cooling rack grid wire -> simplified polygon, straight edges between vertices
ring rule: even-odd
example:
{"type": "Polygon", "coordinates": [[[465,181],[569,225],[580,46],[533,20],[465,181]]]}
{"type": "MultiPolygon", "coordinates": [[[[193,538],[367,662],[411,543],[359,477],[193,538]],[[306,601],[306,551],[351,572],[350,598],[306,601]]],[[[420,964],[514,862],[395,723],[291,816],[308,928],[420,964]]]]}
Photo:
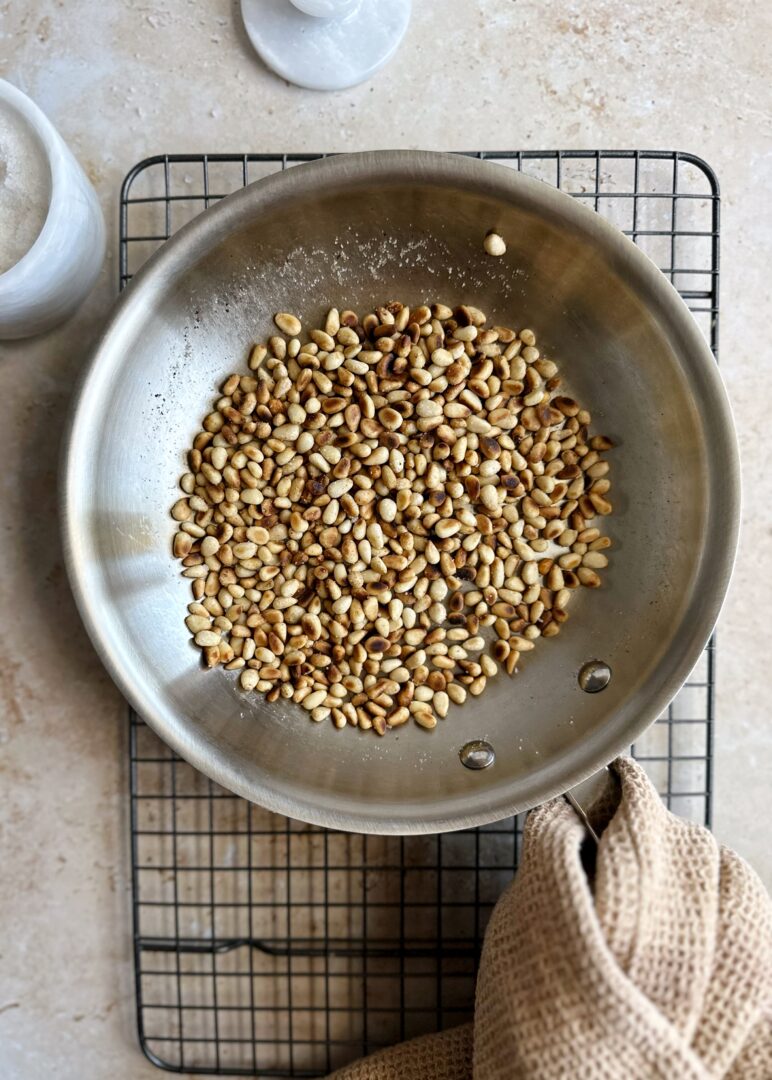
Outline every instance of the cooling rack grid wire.
{"type": "MultiPolygon", "coordinates": [[[[142,1048],[154,1063],[171,1071],[268,1077],[317,1077],[360,1055],[398,1040],[462,1022],[471,1015],[477,958],[490,911],[515,869],[523,821],[512,819],[462,833],[400,838],[335,833],[272,815],[218,787],[172,753],[134,713],[130,721],[130,778],[134,940],[138,1024],[142,1048]]],[[[529,151],[474,154],[549,181],[593,208],[626,232],[660,267],[684,297],[716,355],[718,330],[719,198],[716,180],[706,163],[684,153],[633,151],[529,151]]],[[[137,164],[125,178],[120,201],[120,287],[176,229],[220,198],[258,178],[323,155],[160,155],[137,164]]],[[[674,702],[634,748],[669,806],[683,816],[710,825],[712,781],[714,646],[712,641],[674,702]]]]}

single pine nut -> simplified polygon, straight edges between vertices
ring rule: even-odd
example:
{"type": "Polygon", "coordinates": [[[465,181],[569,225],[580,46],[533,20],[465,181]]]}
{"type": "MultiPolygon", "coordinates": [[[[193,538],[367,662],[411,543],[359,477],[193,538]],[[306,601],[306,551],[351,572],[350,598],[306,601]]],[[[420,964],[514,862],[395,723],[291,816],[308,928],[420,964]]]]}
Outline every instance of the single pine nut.
{"type": "Polygon", "coordinates": [[[485,250],[488,255],[498,257],[503,256],[507,250],[505,242],[501,236],[494,232],[490,232],[485,236],[483,244],[485,250]]]}

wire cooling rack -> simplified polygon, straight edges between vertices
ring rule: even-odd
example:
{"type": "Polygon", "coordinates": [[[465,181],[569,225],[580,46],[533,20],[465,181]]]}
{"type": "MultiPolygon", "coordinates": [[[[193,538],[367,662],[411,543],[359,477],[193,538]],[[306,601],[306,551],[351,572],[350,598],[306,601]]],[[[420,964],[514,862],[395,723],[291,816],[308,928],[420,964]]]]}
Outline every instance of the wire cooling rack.
{"type": "MultiPolygon", "coordinates": [[[[316,1077],[382,1045],[464,1021],[471,1015],[477,959],[489,914],[516,867],[522,822],[517,818],[462,833],[400,838],[335,833],[272,815],[218,787],[172,753],[133,713],[129,727],[134,940],[138,1027],[141,1046],[151,1062],[169,1071],[270,1077],[316,1077]]],[[[704,161],[685,153],[629,151],[477,153],[555,184],[621,227],[661,268],[685,299],[715,353],[717,349],[719,264],[719,191],[714,175],[704,161]]],[[[166,155],[146,159],[130,171],[122,187],[120,210],[120,287],[177,228],[221,197],[262,176],[323,155],[166,155]]],[[[634,748],[668,805],[684,817],[711,824],[714,647],[712,642],[668,710],[634,748]]]]}

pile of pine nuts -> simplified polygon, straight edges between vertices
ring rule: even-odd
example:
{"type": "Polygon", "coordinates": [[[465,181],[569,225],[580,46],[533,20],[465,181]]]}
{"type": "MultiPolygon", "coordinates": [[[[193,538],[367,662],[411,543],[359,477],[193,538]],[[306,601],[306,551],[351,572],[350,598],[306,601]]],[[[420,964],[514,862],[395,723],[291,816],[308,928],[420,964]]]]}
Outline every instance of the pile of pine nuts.
{"type": "Polygon", "coordinates": [[[322,329],[312,329],[303,343],[299,318],[282,312],[274,317],[281,334],[251,348],[248,374],[232,374],[194,441],[172,516],[178,524],[172,547],[194,589],[186,623],[208,666],[240,671],[241,688],[301,704],[313,720],[374,730],[380,735],[409,721],[432,730],[453,704],[481,694],[500,668],[511,674],[538,639],[558,635],[577,587],[599,587],[610,541],[591,521],[611,513],[606,436],[589,436],[590,413],[561,391],[556,364],[540,354],[533,331],[486,325],[486,316],[473,306],[409,308],[395,301],[364,316],[332,308],[322,329]]]}

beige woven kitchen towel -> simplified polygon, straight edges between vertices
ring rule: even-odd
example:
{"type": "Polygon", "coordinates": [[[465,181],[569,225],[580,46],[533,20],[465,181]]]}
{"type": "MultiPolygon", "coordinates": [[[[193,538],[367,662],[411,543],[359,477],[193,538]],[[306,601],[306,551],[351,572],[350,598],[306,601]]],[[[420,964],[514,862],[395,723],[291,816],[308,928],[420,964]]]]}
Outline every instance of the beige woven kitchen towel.
{"type": "Polygon", "coordinates": [[[737,855],[719,845],[708,831],[668,813],[642,769],[630,759],[619,759],[613,767],[621,782],[621,799],[601,836],[593,883],[589,881],[580,854],[586,833],[577,816],[564,799],[556,799],[532,812],[526,825],[523,856],[516,878],[495,908],[486,936],[477,987],[474,1024],[408,1042],[337,1071],[335,1080],[663,1080],[772,1080],[772,905],[757,876],[737,855]]]}

